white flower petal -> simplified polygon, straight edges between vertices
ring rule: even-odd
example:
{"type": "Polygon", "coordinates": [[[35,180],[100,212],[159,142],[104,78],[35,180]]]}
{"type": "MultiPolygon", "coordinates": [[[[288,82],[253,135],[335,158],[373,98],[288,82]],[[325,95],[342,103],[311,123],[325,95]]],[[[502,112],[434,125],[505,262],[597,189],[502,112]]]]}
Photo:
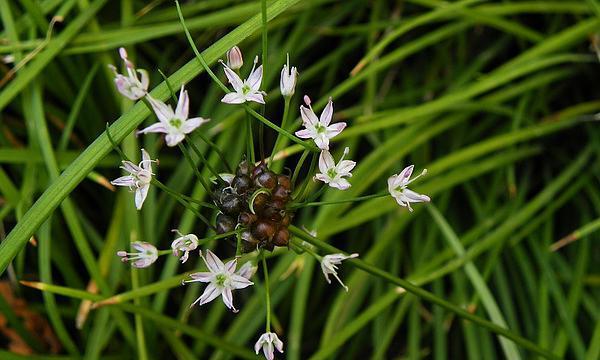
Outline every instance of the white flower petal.
{"type": "Polygon", "coordinates": [[[212,251],[208,250],[206,250],[206,256],[204,257],[207,267],[211,272],[216,273],[224,271],[225,268],[223,263],[212,251]]]}
{"type": "Polygon", "coordinates": [[[146,185],[139,188],[135,191],[135,203],[137,210],[141,209],[146,198],[148,193],[149,187],[148,183],[146,185]]]}
{"type": "Polygon", "coordinates": [[[331,121],[333,114],[333,105],[332,98],[330,97],[326,106],[321,114],[320,119],[321,124],[326,127],[328,126],[331,121]]]}
{"type": "Polygon", "coordinates": [[[182,85],[181,88],[177,105],[175,112],[175,117],[179,119],[184,120],[188,118],[189,108],[189,99],[187,91],[184,90],[184,85],[182,85]]]}
{"type": "Polygon", "coordinates": [[[231,104],[240,104],[245,102],[246,101],[245,97],[241,94],[237,92],[231,92],[227,94],[222,98],[221,102],[231,104]]]}
{"type": "Polygon", "coordinates": [[[184,134],[188,134],[190,133],[194,130],[210,120],[211,119],[205,119],[201,117],[197,117],[195,118],[191,118],[184,122],[182,126],[181,130],[184,134]]]}
{"type": "Polygon", "coordinates": [[[237,92],[241,92],[242,91],[243,83],[240,77],[232,70],[224,64],[223,63],[225,75],[228,79],[229,82],[237,92]]]}

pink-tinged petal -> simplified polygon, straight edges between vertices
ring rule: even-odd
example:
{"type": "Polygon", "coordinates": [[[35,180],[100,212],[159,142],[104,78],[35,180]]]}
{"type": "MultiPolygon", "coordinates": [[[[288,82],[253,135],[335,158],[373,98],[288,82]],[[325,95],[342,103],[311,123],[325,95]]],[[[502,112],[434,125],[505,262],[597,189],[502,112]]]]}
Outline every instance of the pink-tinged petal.
{"type": "Polygon", "coordinates": [[[165,126],[162,122],[158,122],[151,125],[143,129],[136,132],[136,134],[156,133],[167,133],[167,130],[165,126]]]}
{"type": "Polygon", "coordinates": [[[225,262],[224,268],[226,272],[231,273],[235,272],[235,270],[237,265],[237,261],[238,260],[235,259],[231,260],[226,263],[225,262]]]}
{"type": "Polygon", "coordinates": [[[249,85],[252,90],[257,91],[259,90],[261,84],[263,73],[263,67],[264,66],[260,65],[250,74],[247,80],[247,84],[249,85]]]}
{"type": "Polygon", "coordinates": [[[148,95],[147,98],[151,105],[156,115],[161,122],[167,123],[174,118],[174,113],[170,105],[168,105],[161,101],[155,99],[148,95]]]}
{"type": "Polygon", "coordinates": [[[198,282],[211,282],[214,277],[214,274],[210,272],[199,272],[191,274],[190,273],[190,277],[194,280],[191,281],[198,282]]]}
{"type": "Polygon", "coordinates": [[[214,273],[218,272],[222,272],[225,268],[223,263],[212,251],[208,250],[206,250],[205,262],[209,270],[214,273]]]}
{"type": "Polygon", "coordinates": [[[237,274],[232,274],[230,278],[230,284],[233,289],[242,289],[247,287],[253,285],[253,282],[249,281],[247,278],[237,274]]]}
{"type": "Polygon", "coordinates": [[[138,173],[141,169],[140,167],[133,163],[129,161],[122,161],[122,165],[121,168],[128,172],[133,174],[138,173]]]}
{"type": "Polygon", "coordinates": [[[347,180],[343,178],[339,178],[334,181],[330,182],[329,186],[336,188],[340,190],[345,190],[351,187],[351,185],[347,180]]]}
{"type": "Polygon", "coordinates": [[[397,188],[401,186],[402,182],[401,180],[402,180],[399,175],[392,175],[392,176],[388,178],[388,189],[390,192],[395,191],[396,191],[397,188]]]}
{"type": "Polygon", "coordinates": [[[355,166],[356,166],[356,162],[355,161],[347,160],[342,160],[337,166],[338,173],[343,174],[350,173],[355,166]]]}
{"type": "Polygon", "coordinates": [[[146,198],[148,193],[149,187],[149,185],[146,185],[137,189],[135,192],[135,203],[137,210],[141,209],[146,198]]]}
{"type": "Polygon", "coordinates": [[[256,343],[255,342],[254,349],[256,354],[258,355],[259,352],[262,347],[262,335],[256,343]]]}
{"type": "Polygon", "coordinates": [[[327,132],[327,137],[332,138],[336,136],[344,130],[347,125],[345,122],[339,122],[331,125],[327,127],[326,134],[327,132]]]}
{"type": "Polygon", "coordinates": [[[179,98],[175,112],[175,117],[183,121],[184,121],[188,118],[189,108],[189,99],[187,91],[184,90],[184,86],[182,84],[179,96],[179,98]]]}
{"type": "Polygon", "coordinates": [[[315,175],[315,179],[316,179],[323,182],[328,184],[331,180],[329,177],[324,174],[319,173],[315,175]]]}
{"type": "Polygon", "coordinates": [[[430,199],[427,195],[419,194],[409,189],[405,189],[403,192],[405,197],[411,202],[426,202],[430,201],[430,199]]]}
{"type": "Polygon", "coordinates": [[[246,100],[244,96],[239,93],[235,92],[232,92],[227,94],[222,98],[221,102],[231,104],[240,104],[245,102],[246,100]]]}
{"type": "Polygon", "coordinates": [[[322,150],[327,151],[329,150],[329,140],[324,134],[320,134],[314,138],[314,141],[317,147],[322,150]]]}
{"type": "Polygon", "coordinates": [[[111,184],[117,186],[126,186],[128,187],[135,186],[135,179],[133,176],[127,175],[128,176],[123,176],[111,181],[111,184]]]}
{"type": "Polygon", "coordinates": [[[274,352],[273,347],[271,343],[268,343],[263,346],[263,353],[266,359],[267,360],[274,360],[274,352]]]}
{"type": "Polygon", "coordinates": [[[319,121],[319,120],[316,115],[311,108],[303,107],[305,106],[300,106],[300,110],[302,119],[304,124],[309,124],[315,126],[319,121]]]}
{"type": "Polygon", "coordinates": [[[222,290],[211,283],[211,284],[208,285],[199,299],[195,301],[198,302],[199,300],[199,305],[202,305],[210,302],[216,298],[220,295],[221,295],[222,290]]]}
{"type": "Polygon", "coordinates": [[[246,101],[251,101],[256,102],[261,104],[265,104],[265,102],[262,94],[260,93],[250,93],[246,95],[246,101]]]}
{"type": "Polygon", "coordinates": [[[177,134],[167,134],[165,137],[165,141],[167,145],[167,146],[172,147],[176,146],[179,143],[184,140],[185,136],[186,135],[179,133],[175,133],[177,134]]]}
{"type": "Polygon", "coordinates": [[[319,168],[321,172],[321,173],[326,174],[328,170],[335,167],[335,162],[332,156],[329,151],[324,150],[323,152],[322,150],[319,159],[319,168]]]}
{"type": "Polygon", "coordinates": [[[243,83],[240,77],[232,70],[224,64],[223,63],[225,75],[228,79],[229,82],[237,92],[241,92],[242,91],[243,83]]]}
{"type": "Polygon", "coordinates": [[[295,135],[300,138],[305,139],[313,138],[315,136],[314,131],[312,131],[308,129],[304,129],[295,132],[295,135]]]}
{"type": "Polygon", "coordinates": [[[412,174],[414,167],[414,165],[410,165],[410,166],[405,167],[399,175],[398,175],[400,182],[401,185],[405,185],[409,180],[412,174]]]}
{"type": "Polygon", "coordinates": [[[248,261],[244,264],[243,264],[241,268],[237,271],[237,275],[239,275],[249,280],[254,274],[256,272],[257,268],[257,267],[252,264],[252,262],[248,261]]]}
{"type": "Polygon", "coordinates": [[[231,289],[227,287],[223,289],[221,293],[224,304],[230,309],[234,312],[238,312],[238,310],[234,307],[233,302],[232,293],[231,289]]]}
{"type": "Polygon", "coordinates": [[[323,126],[327,127],[331,121],[333,114],[333,104],[332,99],[330,96],[329,100],[320,117],[320,121],[323,126]]]}
{"type": "Polygon", "coordinates": [[[273,344],[274,344],[276,349],[281,353],[283,353],[283,343],[274,333],[273,335],[273,344]]]}

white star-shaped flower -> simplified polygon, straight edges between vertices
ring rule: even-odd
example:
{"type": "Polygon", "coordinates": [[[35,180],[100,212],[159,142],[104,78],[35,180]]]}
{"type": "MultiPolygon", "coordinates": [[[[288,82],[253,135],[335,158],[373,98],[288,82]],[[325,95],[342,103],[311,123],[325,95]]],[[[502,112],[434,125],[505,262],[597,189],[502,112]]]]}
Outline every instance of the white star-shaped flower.
{"type": "Polygon", "coordinates": [[[427,195],[419,194],[407,188],[410,183],[427,173],[427,169],[424,169],[419,175],[412,179],[410,179],[415,165],[411,165],[403,169],[401,173],[391,176],[388,180],[388,189],[392,197],[394,197],[399,205],[407,207],[412,212],[413,210],[409,203],[428,202],[431,200],[427,195]]]}
{"type": "MultiPolygon", "coordinates": [[[[184,283],[195,282],[200,282],[209,283],[203,293],[191,306],[196,304],[203,305],[213,300],[221,295],[225,305],[234,312],[239,312],[233,305],[232,290],[242,289],[254,284],[245,277],[235,272],[237,263],[237,259],[233,259],[225,264],[213,253],[207,249],[205,258],[200,252],[200,254],[210,272],[199,272],[191,274],[191,280],[185,280],[184,283]]],[[[247,275],[246,269],[243,266],[240,270],[244,269],[244,274],[247,275]]]]}
{"type": "Polygon", "coordinates": [[[254,348],[257,355],[258,355],[262,347],[262,350],[264,355],[267,360],[274,360],[274,350],[277,349],[281,353],[283,353],[283,342],[279,339],[275,333],[267,332],[262,334],[256,343],[254,348]]]}
{"type": "Polygon", "coordinates": [[[190,133],[203,124],[211,120],[200,117],[188,118],[189,112],[189,99],[187,91],[184,90],[184,86],[182,85],[176,109],[173,111],[172,107],[160,101],[155,99],[148,95],[148,99],[155,113],[159,120],[159,122],[137,132],[138,134],[155,133],[166,133],[165,139],[167,146],[171,147],[175,146],[184,139],[186,135],[190,133]]]}
{"type": "Polygon", "coordinates": [[[181,251],[183,254],[180,258],[180,262],[184,263],[188,260],[189,252],[196,249],[199,241],[196,235],[192,234],[188,234],[184,235],[176,229],[171,231],[178,233],[179,237],[174,240],[171,245],[172,250],[174,256],[179,257],[181,251]]]}
{"type": "Polygon", "coordinates": [[[308,107],[300,106],[301,115],[305,129],[301,130],[295,132],[295,135],[303,139],[313,139],[318,148],[325,150],[329,150],[329,143],[330,139],[338,135],[346,126],[346,122],[341,122],[330,124],[333,114],[333,103],[331,97],[329,100],[325,108],[321,114],[320,118],[317,117],[311,106],[311,101],[308,96],[304,96],[304,101],[308,107]]]}
{"type": "Polygon", "coordinates": [[[254,64],[248,79],[242,81],[238,74],[237,74],[222,61],[221,64],[223,65],[225,74],[229,82],[233,87],[235,91],[227,94],[222,98],[222,102],[230,104],[240,104],[248,101],[252,101],[263,104],[265,103],[263,97],[267,94],[263,91],[259,90],[261,85],[263,74],[263,69],[262,65],[255,67],[258,61],[258,57],[255,57],[254,64]]]}
{"type": "Polygon", "coordinates": [[[132,100],[138,100],[146,95],[149,83],[149,77],[147,71],[142,69],[138,69],[136,70],[132,62],[128,60],[127,52],[124,48],[120,48],[119,51],[120,56],[124,62],[127,70],[127,76],[118,73],[116,67],[110,64],[109,67],[113,72],[115,76],[114,81],[119,92],[126,97],[132,100]],[[139,72],[140,78],[137,77],[139,72]]]}
{"type": "Polygon", "coordinates": [[[144,268],[149,266],[157,260],[158,256],[158,251],[155,246],[149,243],[145,242],[131,242],[131,247],[138,251],[129,253],[125,251],[118,251],[117,254],[123,262],[131,261],[131,265],[137,268],[144,268]]]}
{"type": "Polygon", "coordinates": [[[147,196],[152,177],[154,175],[152,172],[151,163],[156,160],[151,160],[148,153],[143,149],[141,149],[142,159],[138,165],[136,165],[129,161],[122,161],[122,165],[121,168],[129,173],[129,175],[123,176],[111,181],[111,184],[118,186],[124,186],[129,187],[131,191],[135,191],[135,204],[137,209],[140,210],[147,196]]]}
{"type": "Polygon", "coordinates": [[[315,178],[326,183],[331,187],[343,190],[347,189],[352,185],[343,177],[352,177],[351,171],[356,166],[356,162],[349,160],[344,160],[344,157],[349,153],[349,148],[346,147],[340,161],[336,164],[331,154],[326,150],[321,151],[319,162],[320,173],[316,174],[315,178]]]}
{"type": "Polygon", "coordinates": [[[341,254],[333,254],[324,256],[321,261],[321,268],[327,282],[330,283],[329,274],[333,275],[344,288],[348,292],[348,288],[341,280],[337,274],[337,265],[341,264],[342,261],[347,259],[354,258],[358,257],[360,255],[356,253],[350,255],[346,255],[339,253],[341,254]]]}

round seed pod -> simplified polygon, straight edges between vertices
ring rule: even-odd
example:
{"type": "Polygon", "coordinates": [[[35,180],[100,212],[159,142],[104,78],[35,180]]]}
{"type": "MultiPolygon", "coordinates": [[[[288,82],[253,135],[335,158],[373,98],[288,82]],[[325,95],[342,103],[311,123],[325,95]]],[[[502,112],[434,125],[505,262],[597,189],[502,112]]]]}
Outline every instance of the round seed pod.
{"type": "Polygon", "coordinates": [[[254,225],[252,231],[252,235],[261,241],[269,240],[275,235],[276,231],[276,225],[272,222],[266,220],[260,219],[254,225]]]}
{"type": "Polygon", "coordinates": [[[259,193],[254,199],[252,206],[256,213],[260,213],[264,209],[267,204],[269,200],[269,196],[268,195],[264,193],[259,193]]]}
{"type": "Polygon", "coordinates": [[[243,160],[238,166],[237,170],[236,171],[236,175],[240,176],[245,175],[247,176],[252,173],[253,169],[254,168],[252,164],[250,164],[245,160],[243,160]]]}
{"type": "Polygon", "coordinates": [[[255,180],[255,184],[259,187],[263,187],[268,189],[270,190],[274,189],[277,184],[277,177],[273,172],[269,171],[264,171],[256,176],[255,180]]]}
{"type": "Polygon", "coordinates": [[[289,191],[291,191],[291,181],[289,176],[283,175],[278,175],[277,177],[278,185],[289,191]]]}
{"type": "Polygon", "coordinates": [[[242,240],[242,247],[244,252],[249,252],[253,251],[257,248],[259,244],[259,240],[254,237],[250,231],[246,230],[247,231],[243,231],[240,235],[242,240]]]}
{"type": "Polygon", "coordinates": [[[279,210],[284,210],[286,205],[286,202],[282,200],[278,199],[271,199],[270,203],[268,204],[273,208],[279,210]]]}
{"type": "Polygon", "coordinates": [[[234,230],[236,225],[236,223],[234,219],[222,213],[219,213],[216,218],[216,231],[219,235],[220,234],[226,233],[234,230]]]}
{"type": "Polygon", "coordinates": [[[261,214],[261,217],[272,221],[276,223],[280,221],[281,221],[282,217],[280,210],[272,207],[270,206],[266,206],[268,207],[265,207],[261,214]]]}
{"type": "Polygon", "coordinates": [[[258,218],[256,215],[248,212],[241,212],[238,218],[238,223],[239,223],[247,227],[254,223],[258,218]]]}
{"type": "Polygon", "coordinates": [[[242,201],[238,195],[232,194],[226,194],[221,197],[220,203],[221,203],[220,208],[222,212],[228,215],[237,215],[242,209],[242,201]]]}
{"type": "Polygon", "coordinates": [[[290,235],[288,229],[285,227],[280,227],[273,238],[272,242],[275,246],[279,246],[283,247],[284,246],[288,246],[289,242],[290,235]]]}
{"type": "Polygon", "coordinates": [[[281,200],[287,202],[287,201],[289,197],[290,191],[283,186],[280,185],[276,187],[272,193],[272,198],[274,199],[281,200]]]}
{"type": "Polygon", "coordinates": [[[289,226],[289,225],[291,221],[291,217],[290,215],[286,213],[283,217],[280,223],[281,225],[286,227],[289,226]]]}
{"type": "Polygon", "coordinates": [[[254,167],[251,173],[252,178],[254,179],[260,175],[262,173],[268,171],[268,169],[265,163],[263,162],[259,163],[256,167],[254,167]]]}
{"type": "Polygon", "coordinates": [[[235,177],[234,177],[232,181],[231,185],[235,191],[239,194],[243,194],[247,192],[250,188],[252,184],[252,181],[249,176],[245,175],[239,175],[235,177]]]}

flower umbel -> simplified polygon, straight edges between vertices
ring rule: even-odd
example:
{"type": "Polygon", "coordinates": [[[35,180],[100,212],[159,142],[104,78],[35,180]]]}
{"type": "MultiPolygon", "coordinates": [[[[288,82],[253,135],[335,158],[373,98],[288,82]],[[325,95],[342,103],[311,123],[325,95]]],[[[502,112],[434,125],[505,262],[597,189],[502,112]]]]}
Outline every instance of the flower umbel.
{"type": "Polygon", "coordinates": [[[118,251],[117,254],[121,259],[122,263],[123,262],[131,261],[131,266],[138,268],[144,268],[149,266],[157,260],[158,256],[158,251],[155,246],[149,243],[145,242],[132,242],[131,247],[138,251],[129,253],[125,251],[118,251]]]}
{"type": "Polygon", "coordinates": [[[240,69],[243,65],[243,57],[240,49],[236,46],[232,47],[227,53],[227,66],[233,70],[235,70],[240,69]]]}
{"type": "Polygon", "coordinates": [[[151,163],[156,160],[151,160],[148,153],[143,149],[141,149],[142,159],[138,165],[136,165],[129,161],[122,161],[122,165],[121,168],[129,173],[129,175],[123,176],[111,181],[111,184],[117,186],[126,186],[130,188],[130,190],[135,191],[135,204],[137,209],[140,210],[147,196],[151,180],[153,175],[151,165],[151,163]]]}
{"type": "Polygon", "coordinates": [[[391,176],[388,180],[388,189],[392,197],[394,197],[399,205],[407,207],[412,212],[413,210],[409,203],[425,202],[429,202],[430,198],[426,195],[417,193],[407,188],[410,183],[427,173],[427,169],[425,169],[417,176],[412,179],[410,179],[415,165],[411,165],[403,169],[401,173],[391,176]]]}
{"type": "Polygon", "coordinates": [[[191,306],[196,304],[203,305],[213,300],[221,295],[225,305],[234,312],[239,312],[233,305],[232,290],[241,289],[254,284],[245,277],[235,272],[237,263],[237,259],[229,261],[225,264],[213,253],[207,249],[205,258],[200,252],[200,254],[210,272],[199,272],[190,274],[191,280],[185,280],[184,283],[195,282],[200,282],[209,283],[203,293],[191,306]]]}
{"type": "Polygon", "coordinates": [[[256,343],[254,348],[257,355],[258,355],[262,347],[262,350],[264,355],[267,360],[274,360],[274,350],[277,349],[281,353],[283,353],[283,342],[279,339],[275,333],[267,332],[262,334],[256,343]]]}
{"type": "Polygon", "coordinates": [[[263,69],[262,65],[256,67],[258,60],[258,56],[255,58],[253,67],[249,76],[246,80],[242,81],[241,79],[231,68],[221,61],[222,66],[223,65],[225,74],[229,82],[233,87],[235,91],[227,94],[222,98],[222,102],[230,104],[240,104],[248,101],[252,101],[263,104],[265,103],[263,97],[267,94],[263,91],[259,90],[262,81],[263,73],[263,69]]]}
{"type": "Polygon", "coordinates": [[[315,175],[316,179],[324,182],[330,186],[342,190],[346,190],[352,185],[343,177],[352,177],[351,171],[356,166],[356,162],[349,160],[344,160],[344,157],[349,153],[349,148],[346,147],[340,161],[336,164],[331,154],[326,150],[321,151],[319,162],[319,168],[321,173],[315,175]]]}
{"type": "Polygon", "coordinates": [[[137,132],[138,134],[155,133],[166,133],[165,139],[167,146],[171,147],[175,146],[184,139],[186,135],[190,133],[203,124],[211,120],[200,117],[188,118],[189,112],[189,99],[187,91],[184,90],[184,86],[182,84],[176,109],[173,111],[172,107],[148,95],[148,99],[155,113],[159,120],[159,122],[137,132]]]}
{"type": "Polygon", "coordinates": [[[348,292],[348,288],[341,280],[337,274],[337,265],[341,264],[342,261],[347,259],[354,258],[358,257],[360,254],[354,253],[350,255],[346,255],[339,253],[341,254],[333,254],[324,256],[321,261],[321,268],[327,282],[331,283],[328,275],[332,274],[344,288],[348,292]]]}
{"type": "Polygon", "coordinates": [[[142,69],[136,69],[131,61],[129,61],[126,50],[122,47],[118,49],[120,56],[124,62],[127,70],[127,76],[118,73],[116,67],[110,64],[109,67],[113,72],[115,76],[114,81],[119,92],[126,97],[132,100],[138,100],[146,95],[149,83],[149,77],[147,71],[142,69]],[[138,73],[140,76],[138,79],[138,73]]]}
{"type": "Polygon", "coordinates": [[[289,54],[287,54],[287,63],[283,67],[281,72],[280,83],[280,88],[282,96],[289,97],[293,95],[295,91],[296,82],[298,73],[296,67],[290,67],[289,62],[289,54]]]}
{"type": "Polygon", "coordinates": [[[171,247],[173,251],[173,256],[179,257],[181,251],[183,254],[180,258],[180,262],[184,263],[188,260],[189,252],[196,249],[198,245],[198,239],[196,235],[192,234],[188,234],[184,235],[176,229],[171,231],[178,233],[179,237],[172,242],[171,247]]]}
{"type": "Polygon", "coordinates": [[[329,150],[329,143],[330,139],[338,135],[346,126],[346,122],[341,122],[330,124],[333,114],[333,103],[331,97],[329,100],[325,108],[321,114],[320,118],[317,117],[311,106],[311,101],[308,96],[304,96],[304,101],[308,107],[300,106],[301,115],[305,129],[301,130],[295,132],[295,135],[303,139],[313,139],[318,147],[323,150],[329,150]]]}

